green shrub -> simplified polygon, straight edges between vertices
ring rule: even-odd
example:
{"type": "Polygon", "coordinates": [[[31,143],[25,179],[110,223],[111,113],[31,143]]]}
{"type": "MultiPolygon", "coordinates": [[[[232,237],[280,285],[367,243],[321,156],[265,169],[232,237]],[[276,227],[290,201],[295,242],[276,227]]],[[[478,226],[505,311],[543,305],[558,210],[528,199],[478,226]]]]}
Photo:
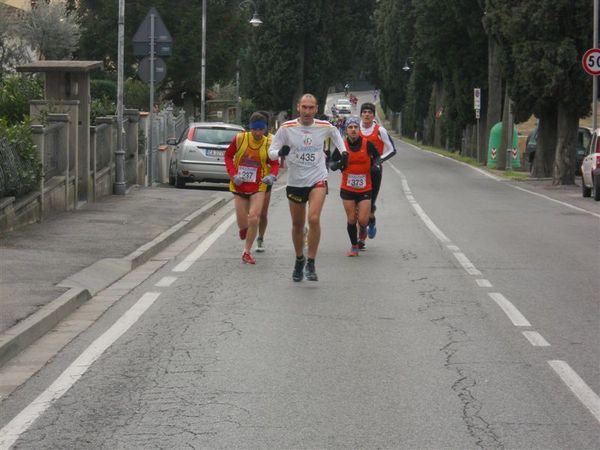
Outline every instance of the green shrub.
{"type": "Polygon", "coordinates": [[[33,144],[31,133],[31,121],[27,119],[21,123],[11,125],[5,118],[0,118],[0,197],[11,196],[20,197],[37,189],[39,181],[42,175],[42,167],[40,162],[38,150],[33,144]]]}
{"type": "MultiPolygon", "coordinates": [[[[125,81],[124,88],[124,104],[126,108],[133,109],[137,109],[141,111],[148,111],[150,98],[150,88],[148,84],[136,79],[129,79],[125,81]]],[[[159,99],[158,98],[155,93],[155,99],[159,99]]]]}
{"type": "Polygon", "coordinates": [[[23,121],[29,114],[29,100],[38,99],[43,98],[43,86],[40,79],[28,76],[10,76],[0,79],[0,117],[5,119],[9,125],[17,124],[23,121]]]}
{"type": "Polygon", "coordinates": [[[93,79],[90,83],[91,99],[99,99],[106,98],[111,100],[116,103],[117,97],[117,83],[111,80],[105,79],[93,79]]]}
{"type": "Polygon", "coordinates": [[[93,99],[91,102],[90,115],[91,124],[95,124],[97,116],[98,117],[112,116],[116,115],[116,107],[115,103],[106,97],[97,99],[93,99]]]}

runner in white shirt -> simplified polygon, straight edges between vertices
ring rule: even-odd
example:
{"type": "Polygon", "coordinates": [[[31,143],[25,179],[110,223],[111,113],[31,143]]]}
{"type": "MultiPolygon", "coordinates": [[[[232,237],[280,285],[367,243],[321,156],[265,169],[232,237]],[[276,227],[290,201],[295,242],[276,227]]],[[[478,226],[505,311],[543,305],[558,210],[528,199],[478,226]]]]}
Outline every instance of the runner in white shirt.
{"type": "Polygon", "coordinates": [[[343,140],[337,128],[327,121],[315,119],[318,107],[316,98],[311,94],[304,94],[297,103],[298,118],[284,123],[274,136],[269,150],[269,157],[273,160],[285,155],[288,172],[287,194],[292,222],[292,238],[296,256],[295,267],[292,275],[293,281],[301,281],[305,275],[309,281],[319,281],[315,269],[315,260],[320,239],[320,217],[327,192],[327,177],[326,156],[323,150],[326,139],[330,137],[334,145],[342,152],[346,151],[343,140]],[[306,260],[303,252],[307,202],[308,204],[308,251],[306,260]]]}

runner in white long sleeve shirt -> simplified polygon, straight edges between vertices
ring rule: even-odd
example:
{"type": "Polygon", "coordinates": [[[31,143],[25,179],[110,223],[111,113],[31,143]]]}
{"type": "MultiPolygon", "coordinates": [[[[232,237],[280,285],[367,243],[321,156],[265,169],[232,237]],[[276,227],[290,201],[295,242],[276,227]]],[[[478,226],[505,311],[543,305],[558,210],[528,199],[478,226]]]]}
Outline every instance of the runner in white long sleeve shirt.
{"type": "Polygon", "coordinates": [[[274,136],[269,151],[269,157],[273,160],[285,155],[288,169],[288,181],[286,189],[292,222],[292,238],[296,255],[295,267],[292,275],[293,281],[301,281],[305,275],[309,281],[319,281],[315,269],[315,260],[320,239],[320,217],[327,191],[327,176],[326,157],[323,150],[326,139],[331,138],[333,145],[341,151],[346,151],[343,140],[337,128],[327,121],[314,119],[318,108],[316,98],[311,94],[304,94],[297,103],[298,118],[284,123],[274,136]],[[307,215],[305,207],[308,202],[308,245],[307,260],[304,256],[304,232],[307,215]]]}
{"type": "MultiPolygon", "coordinates": [[[[396,154],[396,150],[393,143],[384,127],[374,122],[376,109],[373,103],[366,102],[361,105],[361,116],[360,135],[374,144],[380,155],[382,163],[396,154]]],[[[365,246],[364,241],[367,237],[374,239],[377,231],[375,214],[376,208],[376,202],[382,179],[382,166],[380,166],[380,170],[373,178],[372,201],[369,222],[367,229],[361,228],[359,231],[359,248],[364,249],[365,246]]]]}

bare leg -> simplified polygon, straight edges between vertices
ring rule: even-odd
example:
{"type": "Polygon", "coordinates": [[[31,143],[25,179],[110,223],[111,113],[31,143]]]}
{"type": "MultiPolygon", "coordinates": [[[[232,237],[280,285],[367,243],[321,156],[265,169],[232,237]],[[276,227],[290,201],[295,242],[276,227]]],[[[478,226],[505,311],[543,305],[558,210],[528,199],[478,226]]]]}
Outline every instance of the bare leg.
{"type": "Polygon", "coordinates": [[[234,195],[234,202],[238,227],[241,230],[248,228],[248,216],[249,210],[250,200],[239,195],[234,195]]]}
{"type": "Polygon", "coordinates": [[[250,196],[249,203],[249,210],[247,215],[247,219],[248,229],[246,238],[244,252],[250,253],[253,244],[257,234],[259,221],[260,213],[262,209],[264,198],[264,192],[259,192],[250,196]]]}
{"type": "Polygon", "coordinates": [[[326,187],[317,187],[319,188],[314,188],[310,191],[308,205],[308,223],[309,227],[308,240],[308,248],[307,257],[315,260],[320,239],[321,230],[320,227],[320,218],[326,195],[326,187]]]}
{"type": "Polygon", "coordinates": [[[357,212],[357,216],[360,227],[367,227],[369,219],[371,210],[371,200],[363,200],[358,203],[357,212]]]}
{"type": "Polygon", "coordinates": [[[268,223],[268,211],[270,203],[271,193],[270,191],[265,193],[264,198],[262,209],[260,215],[260,219],[258,233],[258,237],[264,237],[268,223]]]}
{"type": "Polygon", "coordinates": [[[292,223],[292,239],[296,256],[300,258],[303,254],[304,226],[306,214],[306,203],[296,203],[289,200],[289,205],[292,223]]]}

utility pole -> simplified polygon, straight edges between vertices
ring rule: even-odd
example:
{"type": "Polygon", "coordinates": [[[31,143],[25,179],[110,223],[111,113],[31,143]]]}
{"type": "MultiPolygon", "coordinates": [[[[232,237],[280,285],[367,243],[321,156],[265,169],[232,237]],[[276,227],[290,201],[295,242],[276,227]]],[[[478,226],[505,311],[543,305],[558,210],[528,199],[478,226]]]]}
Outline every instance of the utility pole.
{"type": "Polygon", "coordinates": [[[206,85],[206,24],[207,4],[206,0],[202,0],[202,35],[201,40],[202,44],[201,57],[201,115],[200,119],[202,122],[205,121],[206,117],[205,105],[206,101],[205,97],[206,85]]]}
{"type": "Polygon", "coordinates": [[[116,195],[125,195],[126,191],[126,186],[124,174],[124,165],[125,161],[123,116],[124,108],[123,100],[124,82],[124,0],[119,0],[118,25],[118,69],[117,92],[117,125],[118,129],[117,136],[117,148],[115,152],[115,181],[113,187],[113,193],[116,195]]]}

